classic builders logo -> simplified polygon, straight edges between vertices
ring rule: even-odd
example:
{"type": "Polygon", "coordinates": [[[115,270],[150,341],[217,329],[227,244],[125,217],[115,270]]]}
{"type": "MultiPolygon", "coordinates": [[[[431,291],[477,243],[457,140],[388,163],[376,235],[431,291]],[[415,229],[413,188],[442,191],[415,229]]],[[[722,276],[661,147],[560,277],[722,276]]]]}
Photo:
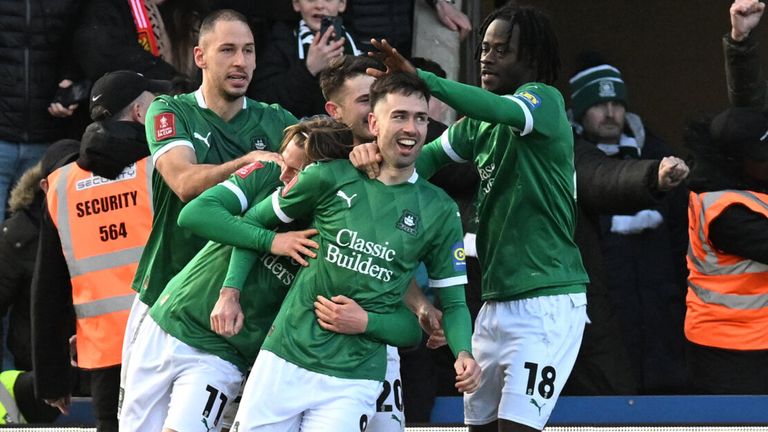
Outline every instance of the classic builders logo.
{"type": "Polygon", "coordinates": [[[336,244],[329,244],[325,256],[325,260],[338,266],[387,282],[392,279],[393,271],[373,263],[373,259],[377,258],[391,263],[396,255],[396,250],[389,248],[388,241],[382,245],[365,239],[359,236],[358,232],[347,229],[340,229],[336,236],[336,244]]]}

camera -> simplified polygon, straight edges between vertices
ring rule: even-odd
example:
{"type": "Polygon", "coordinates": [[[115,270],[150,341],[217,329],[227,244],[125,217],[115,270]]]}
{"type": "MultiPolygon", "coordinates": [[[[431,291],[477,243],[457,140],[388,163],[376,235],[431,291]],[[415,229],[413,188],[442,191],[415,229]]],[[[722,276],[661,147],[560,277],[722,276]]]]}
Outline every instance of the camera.
{"type": "Polygon", "coordinates": [[[338,16],[324,16],[321,21],[320,37],[325,34],[325,33],[329,27],[333,27],[333,31],[334,35],[330,36],[328,40],[330,44],[330,42],[338,40],[344,36],[342,18],[338,16]]]}
{"type": "Polygon", "coordinates": [[[59,88],[52,102],[57,102],[65,107],[82,102],[87,100],[89,96],[91,87],[91,82],[87,80],[79,81],[66,88],[59,88]]]}

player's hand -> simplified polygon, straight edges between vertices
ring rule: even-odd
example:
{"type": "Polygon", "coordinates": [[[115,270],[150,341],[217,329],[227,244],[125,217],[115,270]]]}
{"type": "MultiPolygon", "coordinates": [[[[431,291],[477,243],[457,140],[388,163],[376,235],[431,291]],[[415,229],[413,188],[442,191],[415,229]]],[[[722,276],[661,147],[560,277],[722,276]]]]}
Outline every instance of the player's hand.
{"type": "Polygon", "coordinates": [[[683,160],[676,157],[665,157],[660,161],[658,176],[658,189],[661,191],[667,191],[677,186],[688,177],[689,172],[689,168],[683,160]]]}
{"type": "Polygon", "coordinates": [[[270,251],[273,255],[288,256],[303,266],[309,266],[308,262],[302,257],[305,256],[312,258],[316,258],[316,253],[309,249],[318,249],[319,245],[309,238],[319,233],[316,229],[309,229],[301,231],[294,231],[276,234],[273,240],[270,251]]]}
{"type": "Polygon", "coordinates": [[[210,318],[211,329],[217,334],[226,337],[231,337],[239,333],[243,326],[244,316],[239,301],[240,291],[234,288],[227,287],[223,287],[220,291],[219,297],[211,313],[210,318]]]}
{"type": "Polygon", "coordinates": [[[442,312],[430,303],[422,305],[418,313],[419,322],[422,328],[427,334],[429,336],[425,346],[431,349],[435,349],[447,344],[447,340],[441,323],[442,317],[442,312]]]}
{"type": "Polygon", "coordinates": [[[282,156],[278,153],[266,151],[255,150],[250,152],[243,157],[246,163],[246,165],[251,163],[258,162],[274,162],[282,165],[282,156]]]}
{"type": "MultiPolygon", "coordinates": [[[[54,117],[61,118],[65,118],[70,116],[74,114],[74,111],[78,108],[78,104],[73,104],[65,107],[61,103],[57,102],[52,102],[47,109],[50,115],[54,117]]],[[[73,85],[73,81],[66,79],[59,83],[59,88],[67,88],[73,85]]]]}
{"type": "Polygon", "coordinates": [[[317,33],[314,38],[307,51],[306,66],[309,71],[314,77],[322,71],[328,68],[332,60],[342,55],[344,50],[345,38],[341,35],[335,35],[338,39],[329,43],[329,40],[335,32],[333,27],[329,27],[323,35],[317,33]]]}
{"type": "Polygon", "coordinates": [[[368,313],[353,300],[342,295],[338,295],[329,299],[318,295],[314,305],[318,323],[323,329],[343,334],[360,334],[365,332],[368,322],[368,313]]]}
{"type": "Polygon", "coordinates": [[[454,365],[456,373],[456,382],[455,386],[459,392],[468,393],[474,392],[479,387],[482,372],[480,367],[472,356],[466,350],[459,353],[454,365]]]}
{"type": "Polygon", "coordinates": [[[374,179],[378,177],[380,173],[380,165],[383,160],[377,144],[374,142],[357,145],[353,148],[349,156],[351,162],[355,168],[366,173],[370,179],[374,179]]]}
{"type": "Polygon", "coordinates": [[[451,30],[460,34],[460,40],[464,40],[465,38],[470,32],[472,28],[469,18],[452,4],[445,1],[437,1],[435,4],[435,10],[440,21],[444,26],[451,30]]]}
{"type": "Polygon", "coordinates": [[[67,415],[69,414],[69,407],[71,399],[71,395],[68,395],[63,397],[55,399],[44,399],[44,402],[48,405],[57,408],[62,414],[67,415]]]}
{"type": "Polygon", "coordinates": [[[417,73],[416,68],[404,57],[384,39],[380,41],[372,38],[371,43],[379,52],[368,52],[368,55],[382,62],[386,67],[385,73],[375,68],[367,68],[366,73],[375,78],[379,78],[388,74],[397,72],[401,72],[413,74],[417,73]]]}
{"type": "Polygon", "coordinates": [[[765,4],[757,0],[735,0],[730,8],[731,30],[731,38],[735,41],[740,42],[747,38],[752,30],[758,25],[765,8],[765,4]]]}

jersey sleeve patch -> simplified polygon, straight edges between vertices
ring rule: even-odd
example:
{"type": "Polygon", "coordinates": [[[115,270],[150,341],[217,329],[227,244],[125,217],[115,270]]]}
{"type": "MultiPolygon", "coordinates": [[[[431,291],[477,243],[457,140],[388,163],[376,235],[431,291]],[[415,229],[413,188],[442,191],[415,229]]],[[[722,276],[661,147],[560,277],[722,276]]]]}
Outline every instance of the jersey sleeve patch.
{"type": "Polygon", "coordinates": [[[451,251],[453,266],[454,271],[461,272],[466,272],[466,256],[463,241],[459,241],[452,246],[451,251]]]}
{"type": "Polygon", "coordinates": [[[534,110],[540,106],[542,101],[540,97],[535,93],[531,91],[525,90],[512,96],[524,102],[528,106],[530,110],[534,110]]]}
{"type": "Polygon", "coordinates": [[[166,113],[157,114],[154,118],[155,137],[157,141],[176,136],[175,119],[175,114],[168,112],[164,112],[166,113]]]}
{"type": "Polygon", "coordinates": [[[247,178],[251,173],[255,171],[264,167],[264,165],[257,161],[244,166],[239,169],[235,172],[236,175],[243,179],[247,178]]]}

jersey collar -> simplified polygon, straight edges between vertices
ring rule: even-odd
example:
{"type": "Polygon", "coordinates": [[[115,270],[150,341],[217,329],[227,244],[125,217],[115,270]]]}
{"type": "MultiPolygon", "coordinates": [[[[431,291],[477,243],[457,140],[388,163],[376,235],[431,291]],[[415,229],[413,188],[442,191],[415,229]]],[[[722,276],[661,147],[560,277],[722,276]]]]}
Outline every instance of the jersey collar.
{"type": "MultiPolygon", "coordinates": [[[[197,102],[200,108],[207,109],[208,109],[208,107],[204,99],[202,92],[202,87],[201,87],[193,93],[197,102]]],[[[247,109],[247,102],[246,97],[243,97],[243,109],[247,109]]]]}

